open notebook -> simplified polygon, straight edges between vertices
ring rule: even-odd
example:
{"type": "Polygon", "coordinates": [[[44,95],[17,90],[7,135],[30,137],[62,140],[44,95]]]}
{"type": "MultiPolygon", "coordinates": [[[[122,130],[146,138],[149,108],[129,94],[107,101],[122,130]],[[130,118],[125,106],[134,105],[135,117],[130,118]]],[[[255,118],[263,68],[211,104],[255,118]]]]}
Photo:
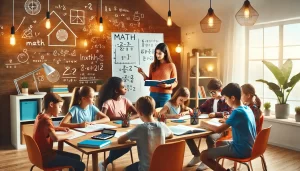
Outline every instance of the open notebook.
{"type": "MultiPolygon", "coordinates": [[[[190,115],[185,115],[177,119],[167,119],[171,121],[174,120],[183,120],[190,119],[190,115]]],[[[197,117],[200,119],[204,119],[209,118],[208,114],[202,114],[197,117]]]]}
{"type": "Polygon", "coordinates": [[[117,126],[114,126],[106,124],[96,124],[92,125],[88,125],[87,127],[83,128],[73,128],[79,131],[88,133],[91,132],[95,132],[100,131],[106,128],[107,129],[117,128],[115,127],[117,126]]]}
{"type": "Polygon", "coordinates": [[[217,118],[214,118],[206,122],[212,125],[218,126],[222,125],[222,122],[221,124],[219,120],[221,119],[217,118]]]}
{"type": "Polygon", "coordinates": [[[196,128],[183,125],[178,125],[176,126],[169,126],[170,130],[174,133],[173,134],[178,136],[188,134],[195,133],[204,132],[207,130],[200,128],[196,128]]]}
{"type": "MultiPolygon", "coordinates": [[[[80,132],[73,130],[69,130],[75,133],[75,135],[67,139],[69,139],[69,140],[73,139],[86,135],[85,133],[80,132]]],[[[63,135],[67,133],[68,132],[60,131],[59,131],[54,132],[58,135],[63,135]]]]}

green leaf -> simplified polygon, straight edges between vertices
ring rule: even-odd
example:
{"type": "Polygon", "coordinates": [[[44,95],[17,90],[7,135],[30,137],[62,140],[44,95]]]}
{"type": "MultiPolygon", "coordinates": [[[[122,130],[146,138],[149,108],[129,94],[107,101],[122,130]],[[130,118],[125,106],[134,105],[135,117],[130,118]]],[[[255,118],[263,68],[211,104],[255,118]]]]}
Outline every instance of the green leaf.
{"type": "Polygon", "coordinates": [[[299,73],[293,76],[288,84],[289,87],[294,87],[300,79],[300,71],[299,73]]]}
{"type": "Polygon", "coordinates": [[[272,90],[277,96],[283,98],[283,96],[284,96],[282,92],[278,90],[272,90]]]}
{"type": "Polygon", "coordinates": [[[272,63],[264,60],[262,61],[272,73],[275,77],[281,86],[282,85],[283,85],[285,81],[285,77],[280,69],[272,63]]]}
{"type": "Polygon", "coordinates": [[[269,82],[262,79],[259,79],[255,81],[265,83],[267,84],[269,82]]]}
{"type": "Polygon", "coordinates": [[[286,81],[283,86],[283,89],[287,89],[289,86],[288,87],[288,82],[286,81]]]}
{"type": "Polygon", "coordinates": [[[266,84],[270,87],[268,88],[274,91],[280,91],[280,87],[276,84],[271,82],[269,82],[266,84]]]}
{"type": "Polygon", "coordinates": [[[282,65],[281,69],[282,73],[285,78],[284,82],[287,82],[290,76],[292,69],[293,64],[291,60],[289,59],[282,65]]]}

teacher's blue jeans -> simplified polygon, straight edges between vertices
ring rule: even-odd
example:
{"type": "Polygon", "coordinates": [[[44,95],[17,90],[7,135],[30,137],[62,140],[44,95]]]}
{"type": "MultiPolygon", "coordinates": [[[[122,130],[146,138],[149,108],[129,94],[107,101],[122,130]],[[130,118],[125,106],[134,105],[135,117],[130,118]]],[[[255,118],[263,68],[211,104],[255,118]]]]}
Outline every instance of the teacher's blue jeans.
{"type": "Polygon", "coordinates": [[[162,93],[150,92],[150,96],[154,99],[156,104],[155,108],[163,107],[166,103],[167,102],[171,99],[171,94],[162,93]]]}

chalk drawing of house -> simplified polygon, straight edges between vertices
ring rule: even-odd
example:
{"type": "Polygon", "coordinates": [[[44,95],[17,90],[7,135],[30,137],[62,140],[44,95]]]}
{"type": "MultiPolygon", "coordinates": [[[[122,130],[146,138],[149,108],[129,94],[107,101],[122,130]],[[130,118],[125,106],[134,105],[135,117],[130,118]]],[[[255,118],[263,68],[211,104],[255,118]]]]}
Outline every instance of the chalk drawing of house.
{"type": "Polygon", "coordinates": [[[50,14],[51,25],[53,23],[53,19],[55,22],[55,18],[51,16],[53,15],[51,14],[55,14],[57,17],[58,18],[56,26],[53,28],[51,32],[47,35],[48,39],[48,46],[68,46],[75,47],[76,45],[76,41],[77,37],[76,35],[70,28],[55,11],[52,11],[50,14]]]}

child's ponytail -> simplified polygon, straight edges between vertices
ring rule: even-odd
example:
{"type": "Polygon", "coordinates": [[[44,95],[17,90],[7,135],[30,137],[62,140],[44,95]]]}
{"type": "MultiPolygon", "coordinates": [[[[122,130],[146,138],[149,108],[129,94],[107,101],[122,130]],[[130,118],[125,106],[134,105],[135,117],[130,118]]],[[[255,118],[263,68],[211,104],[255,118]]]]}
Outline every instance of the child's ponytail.
{"type": "Polygon", "coordinates": [[[71,99],[69,108],[70,108],[75,105],[79,105],[80,104],[79,100],[80,101],[79,93],[80,89],[80,87],[75,87],[73,90],[72,94],[72,98],[71,99]]]}

